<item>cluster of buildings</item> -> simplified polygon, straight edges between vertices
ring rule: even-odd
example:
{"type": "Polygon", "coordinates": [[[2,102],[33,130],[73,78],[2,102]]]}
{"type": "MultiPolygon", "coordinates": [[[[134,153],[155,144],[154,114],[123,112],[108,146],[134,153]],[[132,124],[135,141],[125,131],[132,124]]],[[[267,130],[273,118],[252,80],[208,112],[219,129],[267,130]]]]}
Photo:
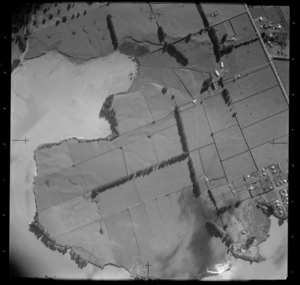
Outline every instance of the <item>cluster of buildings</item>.
{"type": "Polygon", "coordinates": [[[260,170],[245,176],[244,179],[246,182],[247,188],[252,198],[259,197],[264,199],[268,204],[272,206],[275,215],[282,218],[287,218],[288,214],[288,184],[287,175],[283,171],[278,163],[269,166],[260,170]]]}

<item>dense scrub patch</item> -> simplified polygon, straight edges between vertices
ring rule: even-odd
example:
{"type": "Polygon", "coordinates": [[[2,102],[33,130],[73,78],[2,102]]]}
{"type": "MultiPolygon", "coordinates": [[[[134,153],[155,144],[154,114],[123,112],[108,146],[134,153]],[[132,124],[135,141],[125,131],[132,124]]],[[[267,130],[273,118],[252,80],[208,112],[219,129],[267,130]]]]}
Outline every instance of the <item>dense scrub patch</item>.
{"type": "Polygon", "coordinates": [[[117,129],[118,123],[117,119],[116,118],[116,113],[114,109],[111,108],[114,96],[114,94],[113,94],[109,96],[108,96],[105,101],[101,109],[99,116],[100,118],[104,118],[109,122],[112,133],[112,136],[118,136],[119,134],[117,129]]]}

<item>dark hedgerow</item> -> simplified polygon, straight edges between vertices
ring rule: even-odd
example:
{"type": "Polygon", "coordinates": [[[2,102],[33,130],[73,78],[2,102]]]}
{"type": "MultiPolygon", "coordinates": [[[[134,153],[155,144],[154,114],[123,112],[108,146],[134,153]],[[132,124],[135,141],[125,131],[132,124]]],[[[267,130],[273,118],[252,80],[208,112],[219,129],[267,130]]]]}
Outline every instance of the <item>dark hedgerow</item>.
{"type": "Polygon", "coordinates": [[[216,58],[216,62],[219,62],[221,58],[220,50],[221,48],[217,31],[214,27],[210,27],[208,31],[208,34],[213,45],[213,50],[216,58]]]}
{"type": "Polygon", "coordinates": [[[208,195],[211,201],[214,205],[217,210],[217,205],[212,193],[212,192],[209,188],[208,193],[208,195]]]}
{"type": "Polygon", "coordinates": [[[190,179],[192,183],[193,187],[193,193],[195,198],[197,198],[199,197],[201,193],[200,192],[200,187],[198,182],[197,179],[193,163],[193,162],[189,155],[188,162],[188,166],[190,175],[190,179]]]}
{"type": "Polygon", "coordinates": [[[166,46],[166,50],[167,52],[170,56],[175,58],[177,62],[183,66],[187,66],[188,64],[188,59],[178,50],[171,44],[167,44],[166,46]]]}
{"type": "Polygon", "coordinates": [[[176,105],[174,112],[174,116],[176,121],[178,132],[180,139],[182,147],[182,151],[185,152],[189,152],[189,150],[186,136],[184,130],[184,129],[182,121],[180,114],[179,108],[176,105]]]}
{"type": "Polygon", "coordinates": [[[250,39],[235,45],[234,47],[235,49],[241,47],[239,46],[244,46],[250,44],[259,40],[259,38],[257,37],[250,39]]]}
{"type": "Polygon", "coordinates": [[[135,173],[132,173],[131,175],[123,177],[114,181],[101,186],[93,190],[92,189],[91,198],[94,199],[98,196],[97,195],[103,192],[126,183],[130,181],[134,178],[143,177],[150,174],[151,173],[157,169],[160,169],[184,160],[190,155],[188,153],[184,153],[165,161],[161,162],[158,164],[152,165],[146,168],[140,170],[135,173]]]}
{"type": "Polygon", "coordinates": [[[112,16],[111,15],[107,15],[106,22],[107,20],[107,27],[110,33],[112,44],[114,48],[115,51],[118,47],[118,41],[115,30],[113,24],[112,20],[112,16]]]}

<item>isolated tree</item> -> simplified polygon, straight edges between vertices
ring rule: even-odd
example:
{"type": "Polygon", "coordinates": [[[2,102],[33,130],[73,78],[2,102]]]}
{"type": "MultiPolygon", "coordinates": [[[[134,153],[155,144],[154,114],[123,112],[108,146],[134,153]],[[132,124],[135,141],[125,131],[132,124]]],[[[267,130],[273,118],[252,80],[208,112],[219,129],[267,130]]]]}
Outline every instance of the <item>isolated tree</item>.
{"type": "Polygon", "coordinates": [[[49,14],[49,19],[50,21],[53,17],[53,15],[51,14],[49,14]]]}
{"type": "Polygon", "coordinates": [[[67,21],[67,17],[65,16],[63,16],[62,21],[63,22],[65,23],[67,21]]]}
{"type": "Polygon", "coordinates": [[[47,11],[47,8],[46,7],[43,11],[44,15],[47,11]]]}
{"type": "Polygon", "coordinates": [[[61,23],[60,22],[58,19],[56,22],[56,26],[57,26],[61,23]]]}
{"type": "Polygon", "coordinates": [[[78,11],[77,15],[77,19],[80,15],[80,14],[78,11]]]}
{"type": "Polygon", "coordinates": [[[61,14],[60,13],[60,9],[58,9],[57,15],[61,14]]]}
{"type": "Polygon", "coordinates": [[[45,24],[45,19],[43,19],[42,24],[45,24]]]}
{"type": "Polygon", "coordinates": [[[74,18],[74,13],[71,18],[72,21],[74,18]]]}
{"type": "Polygon", "coordinates": [[[68,12],[71,7],[71,4],[68,4],[67,6],[67,10],[68,12]]]}
{"type": "Polygon", "coordinates": [[[87,11],[85,10],[83,14],[84,15],[86,15],[87,11]]]}

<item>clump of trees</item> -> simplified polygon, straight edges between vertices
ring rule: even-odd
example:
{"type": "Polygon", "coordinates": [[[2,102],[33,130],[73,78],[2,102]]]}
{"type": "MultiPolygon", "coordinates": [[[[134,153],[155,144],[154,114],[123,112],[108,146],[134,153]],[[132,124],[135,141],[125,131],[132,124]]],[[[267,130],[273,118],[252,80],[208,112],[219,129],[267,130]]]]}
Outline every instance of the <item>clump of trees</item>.
{"type": "Polygon", "coordinates": [[[106,19],[107,25],[107,27],[110,33],[112,44],[114,48],[115,51],[118,47],[118,41],[117,37],[113,24],[112,20],[112,16],[111,15],[107,15],[106,19]]]}
{"type": "Polygon", "coordinates": [[[37,214],[36,212],[35,217],[33,222],[29,224],[29,231],[33,233],[36,237],[36,238],[41,240],[44,245],[54,251],[58,251],[64,255],[67,251],[69,247],[56,244],[54,240],[50,237],[50,235],[40,223],[38,221],[37,214]]]}
{"type": "Polygon", "coordinates": [[[219,229],[215,223],[208,221],[207,221],[205,225],[205,227],[207,231],[211,237],[222,238],[224,235],[224,233],[219,229]]]}
{"type": "Polygon", "coordinates": [[[220,40],[220,44],[223,45],[226,41],[228,37],[228,34],[226,33],[224,33],[220,40]]]}
{"type": "Polygon", "coordinates": [[[247,238],[247,239],[244,247],[247,251],[253,243],[255,239],[255,237],[253,236],[251,236],[247,238]]]}
{"type": "Polygon", "coordinates": [[[78,266],[78,267],[82,269],[83,268],[87,266],[88,262],[84,259],[72,249],[71,248],[70,253],[71,259],[75,261],[75,262],[78,266]]]}
{"type": "Polygon", "coordinates": [[[221,76],[218,81],[218,85],[222,88],[224,88],[223,76],[221,76]]]}
{"type": "Polygon", "coordinates": [[[162,42],[165,42],[165,39],[166,33],[164,32],[162,27],[158,25],[157,33],[158,39],[161,45],[162,42]]]}
{"type": "Polygon", "coordinates": [[[208,90],[209,87],[212,82],[213,78],[212,77],[208,77],[210,78],[205,79],[203,83],[201,88],[200,93],[201,94],[208,90]]]}
{"type": "Polygon", "coordinates": [[[240,206],[241,202],[242,201],[237,201],[234,205],[235,208],[238,208],[240,206]]]}
{"type": "Polygon", "coordinates": [[[222,97],[225,102],[226,105],[229,106],[230,106],[232,102],[230,96],[229,91],[225,88],[224,90],[223,88],[222,94],[221,92],[222,97]]]}
{"type": "Polygon", "coordinates": [[[11,72],[13,72],[13,70],[17,68],[19,65],[21,61],[19,60],[21,59],[14,59],[11,66],[11,72]]]}
{"type": "Polygon", "coordinates": [[[26,44],[23,38],[19,35],[17,35],[16,38],[16,40],[15,40],[18,45],[19,48],[22,53],[26,50],[26,44]]]}
{"type": "Polygon", "coordinates": [[[192,34],[191,36],[191,33],[190,33],[186,36],[185,40],[185,44],[186,43],[190,42],[192,34]]]}
{"type": "Polygon", "coordinates": [[[165,47],[165,49],[170,56],[175,58],[177,62],[183,66],[187,66],[188,64],[188,60],[180,51],[176,49],[174,45],[170,44],[166,44],[165,47]]]}
{"type": "Polygon", "coordinates": [[[105,101],[101,109],[99,116],[100,118],[104,118],[109,122],[110,126],[113,136],[118,136],[119,134],[118,129],[117,131],[118,122],[116,118],[116,113],[114,109],[112,108],[112,104],[114,97],[113,93],[112,95],[108,96],[105,101]]]}
{"type": "Polygon", "coordinates": [[[174,116],[176,121],[178,132],[180,139],[183,153],[188,152],[189,152],[189,149],[186,136],[184,130],[184,128],[181,116],[180,117],[180,112],[178,106],[176,106],[174,112],[174,116]]]}

